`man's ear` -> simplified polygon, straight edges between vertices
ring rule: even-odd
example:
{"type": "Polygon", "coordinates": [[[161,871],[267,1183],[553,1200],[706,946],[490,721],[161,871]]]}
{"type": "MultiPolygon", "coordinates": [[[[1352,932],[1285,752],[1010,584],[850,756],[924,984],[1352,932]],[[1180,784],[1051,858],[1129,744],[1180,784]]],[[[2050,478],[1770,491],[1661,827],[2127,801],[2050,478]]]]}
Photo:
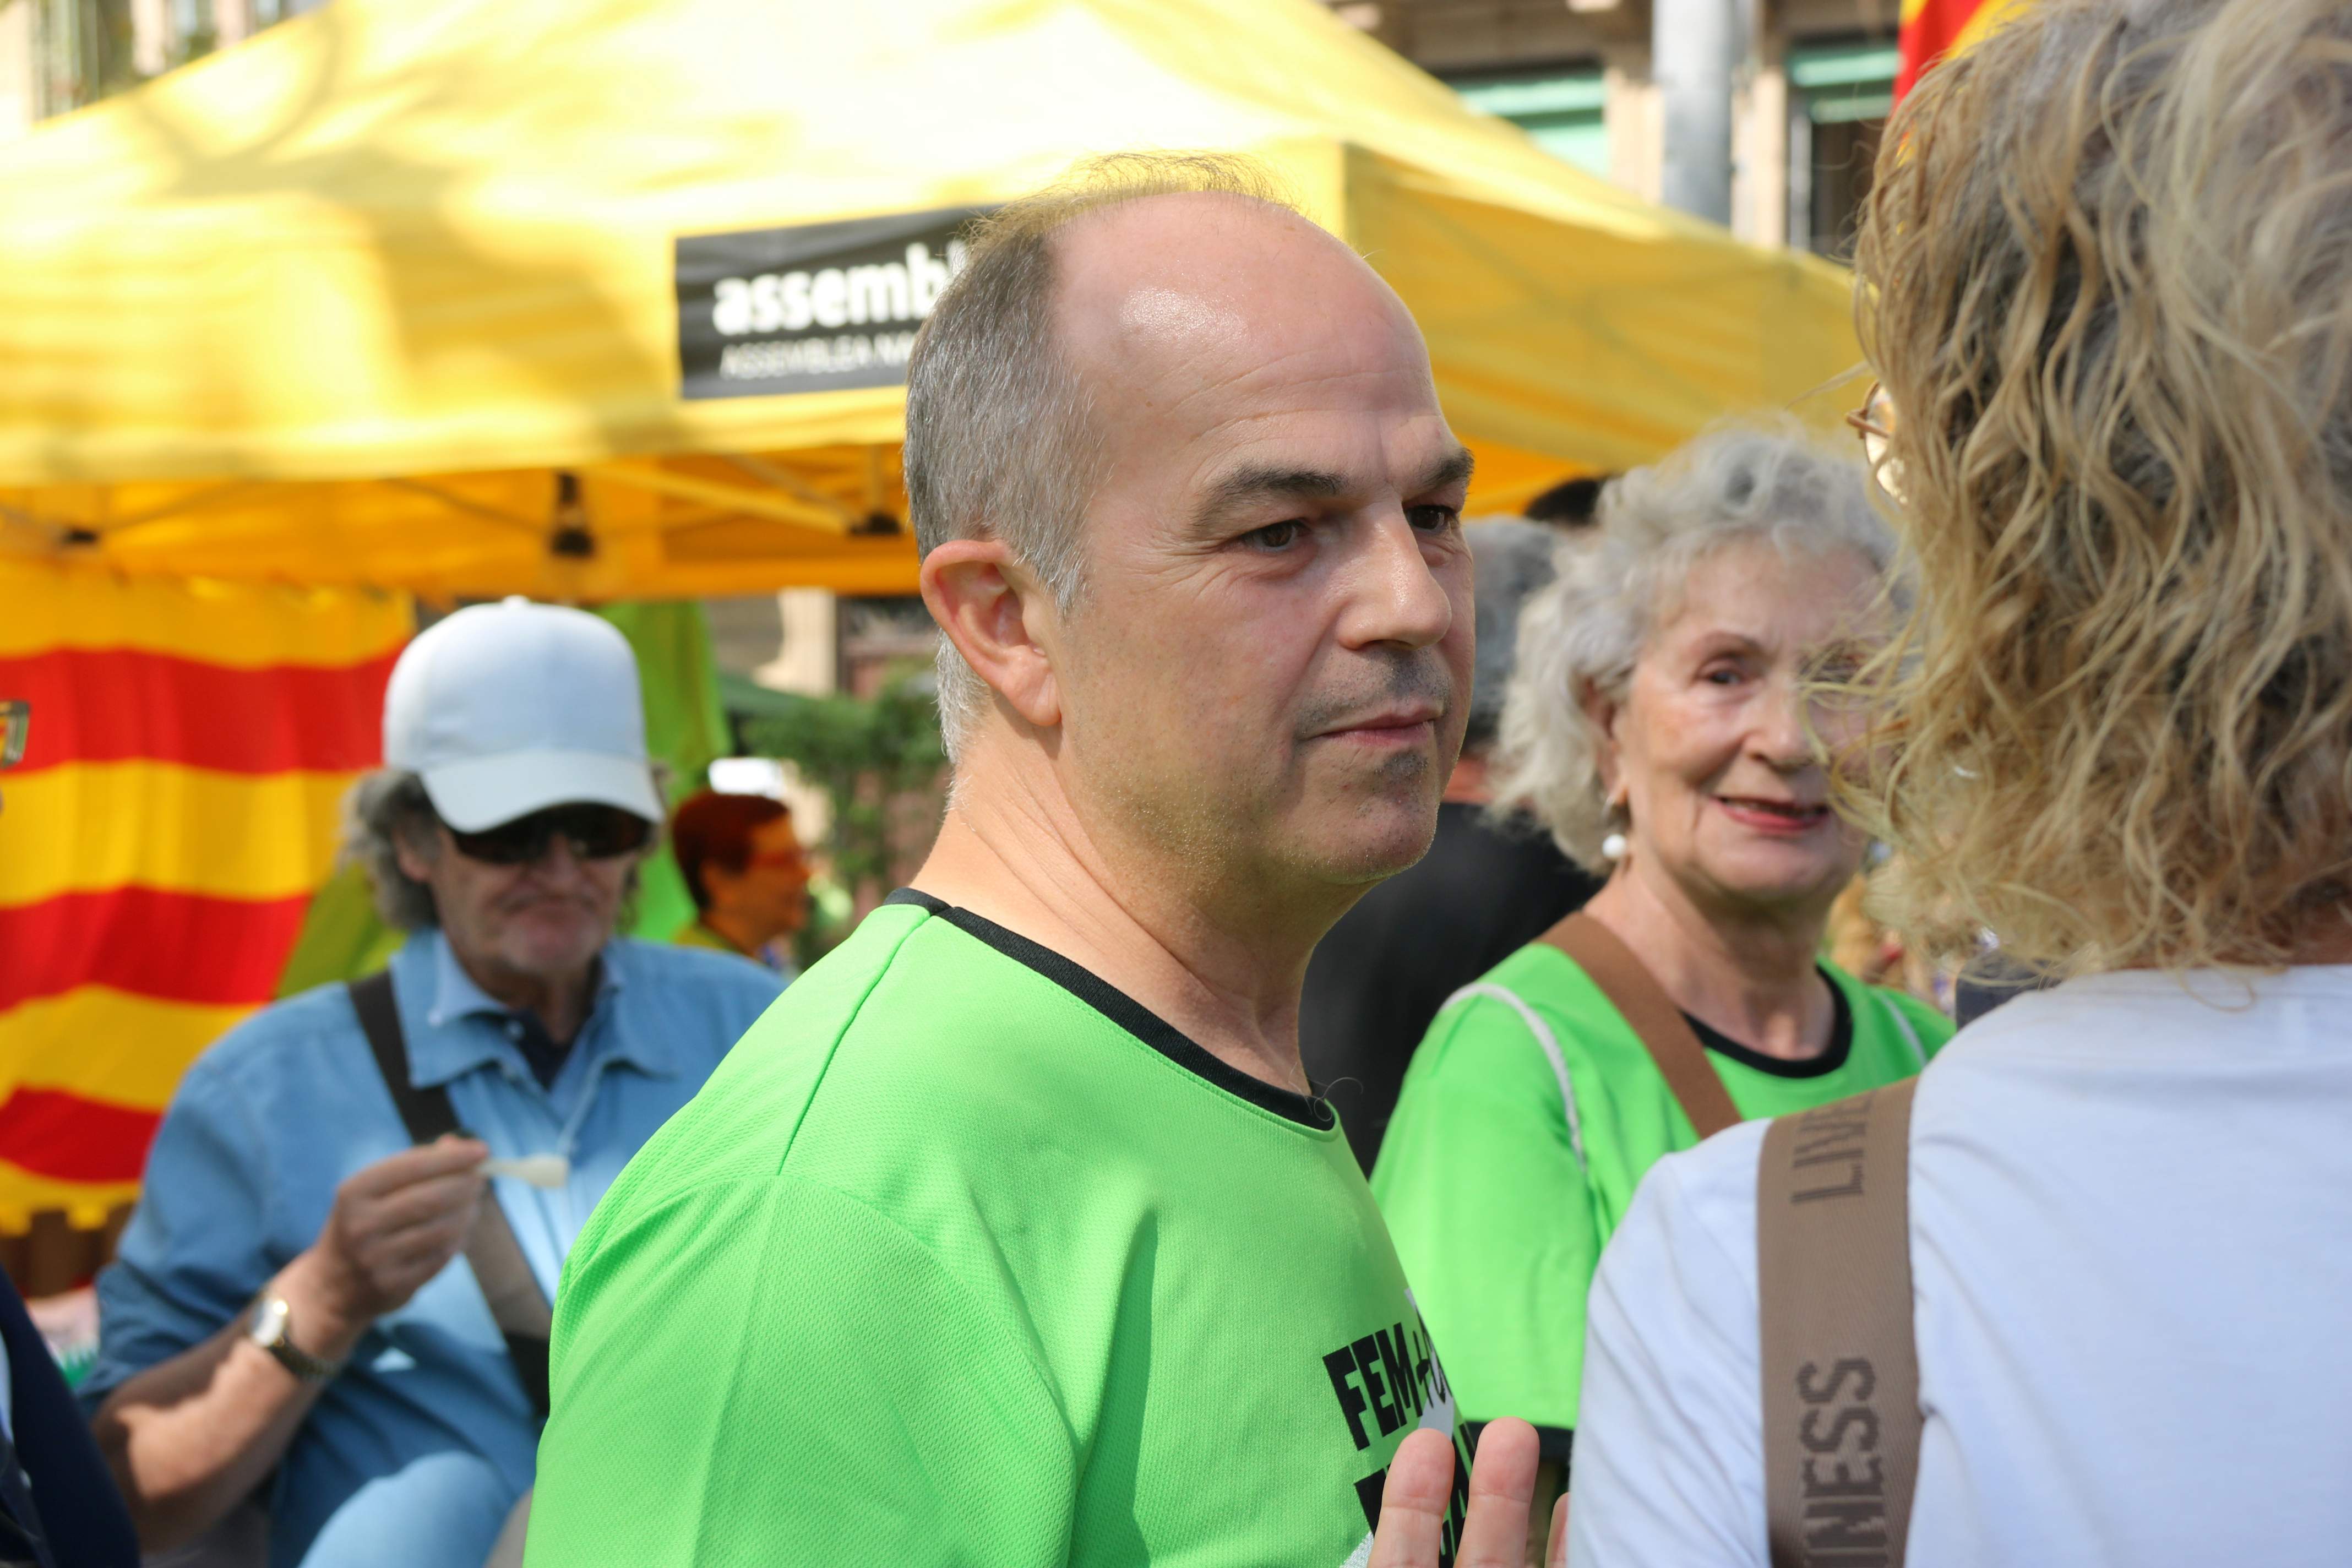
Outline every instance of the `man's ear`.
{"type": "Polygon", "coordinates": [[[1000,541],[960,538],[937,544],[923,558],[919,576],[921,595],[933,618],[980,678],[1031,725],[1042,729],[1058,724],[1062,718],[1058,684],[1045,643],[1037,634],[1052,626],[1051,597],[1000,541]]]}
{"type": "Polygon", "coordinates": [[[412,837],[408,831],[396,828],[392,836],[394,850],[398,866],[403,874],[419,883],[428,882],[434,860],[412,837]]]}

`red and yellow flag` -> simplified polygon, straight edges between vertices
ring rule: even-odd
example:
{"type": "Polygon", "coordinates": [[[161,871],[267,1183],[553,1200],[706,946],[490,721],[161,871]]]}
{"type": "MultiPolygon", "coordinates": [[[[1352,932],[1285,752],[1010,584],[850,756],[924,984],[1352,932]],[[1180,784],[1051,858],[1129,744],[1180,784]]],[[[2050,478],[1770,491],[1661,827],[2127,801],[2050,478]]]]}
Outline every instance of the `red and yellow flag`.
{"type": "Polygon", "coordinates": [[[1965,50],[2008,15],[2021,8],[2029,0],[1903,0],[1900,16],[1900,66],[1894,90],[1897,102],[1938,58],[1965,50]]]}
{"type": "Polygon", "coordinates": [[[0,696],[32,702],[26,756],[0,780],[0,1235],[23,1234],[37,1212],[61,1208],[76,1228],[93,1228],[134,1195],[149,1142],[182,1072],[206,1043],[270,997],[311,895],[333,862],[341,797],[355,775],[379,761],[382,693],[414,618],[403,595],[119,577],[99,568],[0,561],[0,696]]]}

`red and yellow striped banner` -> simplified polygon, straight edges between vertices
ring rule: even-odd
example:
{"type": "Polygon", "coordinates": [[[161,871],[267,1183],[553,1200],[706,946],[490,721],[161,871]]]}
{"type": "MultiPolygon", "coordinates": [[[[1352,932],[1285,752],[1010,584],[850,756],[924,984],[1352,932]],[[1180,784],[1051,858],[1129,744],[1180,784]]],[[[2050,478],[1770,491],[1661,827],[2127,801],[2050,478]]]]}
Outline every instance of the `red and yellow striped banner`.
{"type": "Polygon", "coordinates": [[[2000,20],[2021,6],[2027,0],[1904,0],[1900,15],[1900,66],[1894,92],[1898,101],[1937,59],[1969,47],[2000,20]]]}
{"type": "Polygon", "coordinates": [[[0,1234],[22,1234],[38,1211],[62,1208],[74,1226],[93,1227],[135,1194],[147,1147],[181,1073],[206,1044],[271,995],[312,893],[332,865],[343,791],[379,758],[382,691],[414,619],[404,595],[119,577],[98,568],[0,561],[0,695],[33,703],[25,762],[0,780],[0,1234]]]}

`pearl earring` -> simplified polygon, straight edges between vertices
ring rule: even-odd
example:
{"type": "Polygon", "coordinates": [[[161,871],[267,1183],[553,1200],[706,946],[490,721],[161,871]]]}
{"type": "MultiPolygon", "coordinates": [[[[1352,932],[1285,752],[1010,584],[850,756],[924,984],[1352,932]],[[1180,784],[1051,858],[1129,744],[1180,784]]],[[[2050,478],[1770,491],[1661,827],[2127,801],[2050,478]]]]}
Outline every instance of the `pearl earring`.
{"type": "Polygon", "coordinates": [[[1627,839],[1622,833],[1612,832],[1602,839],[1601,851],[1605,859],[1612,863],[1620,862],[1625,858],[1628,848],[1627,839]]]}

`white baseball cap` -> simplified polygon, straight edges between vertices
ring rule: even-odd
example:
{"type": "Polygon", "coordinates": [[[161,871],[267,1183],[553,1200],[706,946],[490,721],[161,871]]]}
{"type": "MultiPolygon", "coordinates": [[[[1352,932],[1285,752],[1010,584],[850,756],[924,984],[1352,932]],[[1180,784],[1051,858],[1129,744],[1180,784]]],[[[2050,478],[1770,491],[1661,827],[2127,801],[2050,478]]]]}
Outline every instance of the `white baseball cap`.
{"type": "Polygon", "coordinates": [[[590,613],[515,598],[462,608],[419,634],[400,655],[388,685],[383,722],[385,765],[419,773],[436,814],[457,832],[481,831],[552,805],[580,802],[610,805],[658,823],[664,816],[648,765],[639,676],[633,652],[619,630],[590,613]]]}

